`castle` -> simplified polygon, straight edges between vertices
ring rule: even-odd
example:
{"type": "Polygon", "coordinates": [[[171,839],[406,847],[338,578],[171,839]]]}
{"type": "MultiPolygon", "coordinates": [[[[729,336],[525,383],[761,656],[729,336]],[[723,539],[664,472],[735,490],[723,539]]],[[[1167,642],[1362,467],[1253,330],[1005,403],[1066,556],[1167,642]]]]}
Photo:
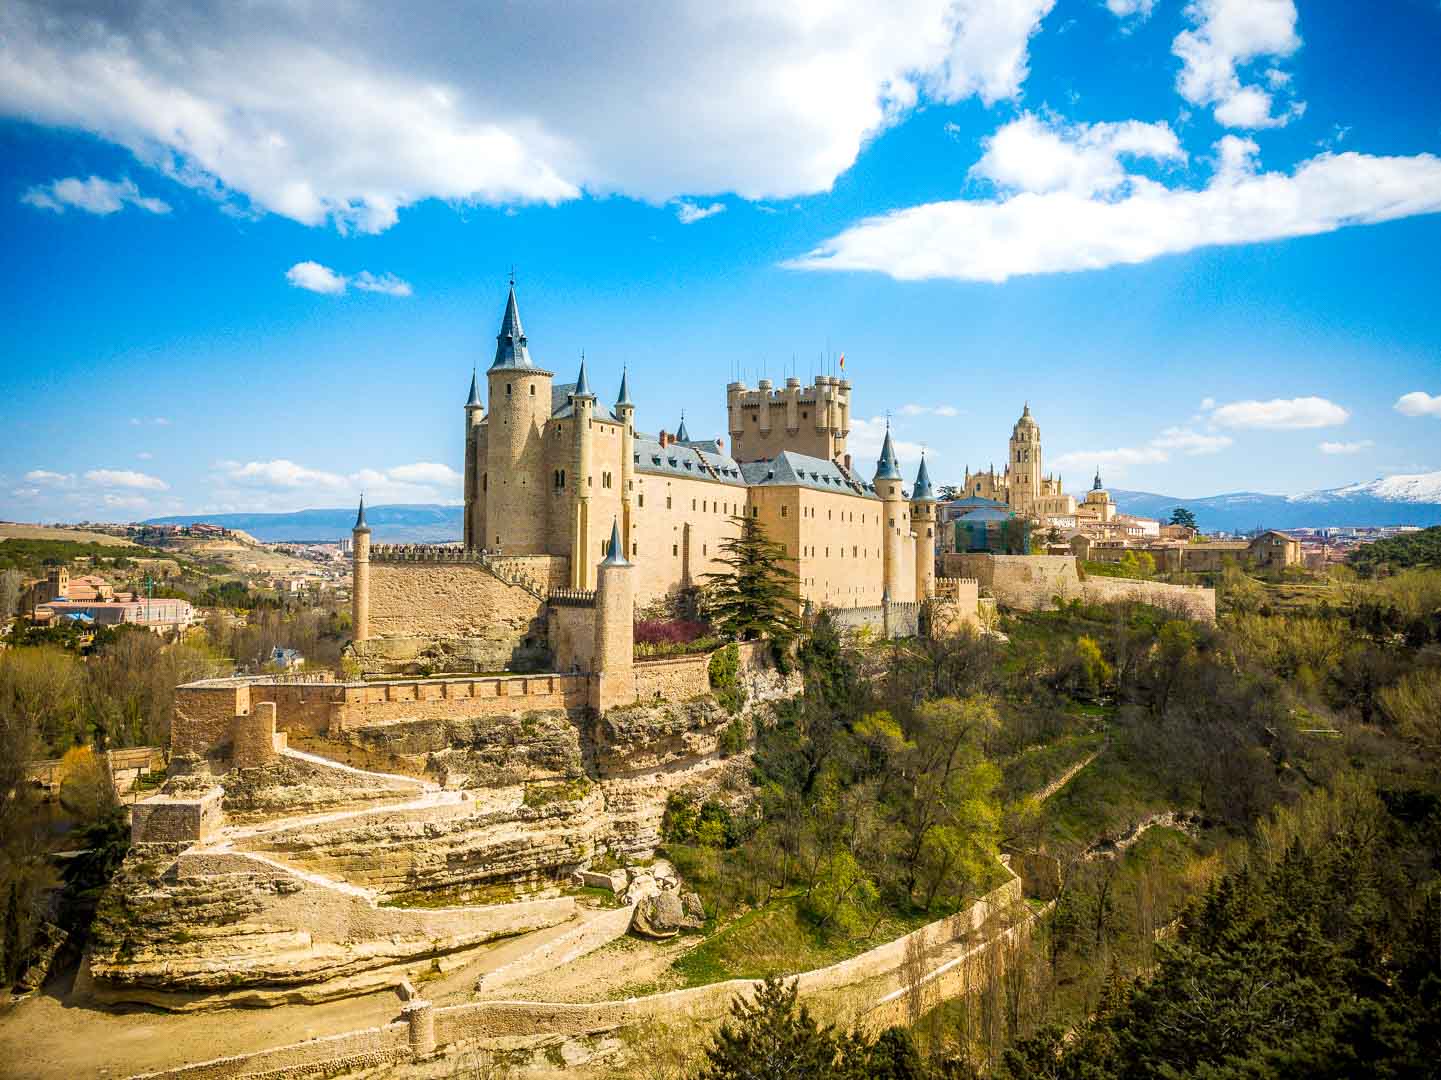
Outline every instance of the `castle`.
{"type": "Polygon", "coordinates": [[[888,429],[871,479],[858,473],[845,446],[850,427],[850,381],[819,375],[809,387],[790,377],[779,389],[763,378],[754,389],[735,381],[726,388],[730,455],[720,439],[692,440],[682,420],[675,432],[641,433],[626,372],[610,408],[598,403],[583,356],[575,382],[563,383],[532,359],[512,282],[484,387],[473,374],[465,414],[463,542],[461,548],[371,546],[362,514],[355,531],[354,632],[357,657],[366,673],[396,673],[421,665],[453,670],[591,670],[596,663],[607,634],[587,627],[575,609],[614,607],[627,635],[634,611],[705,585],[707,574],[724,571],[725,547],[749,517],[784,551],[797,580],[796,608],[825,607],[882,622],[883,609],[900,604],[911,609],[935,595],[936,503],[924,459],[908,492],[888,429]],[[625,565],[626,602],[605,599],[604,568],[625,565]]]}
{"type": "Polygon", "coordinates": [[[1027,404],[1014,427],[1009,443],[1008,461],[1003,471],[998,475],[993,464],[987,472],[972,473],[967,466],[961,490],[965,496],[981,498],[1007,504],[1017,515],[1039,521],[1052,517],[1072,517],[1078,512],[1075,498],[1062,492],[1061,479],[1053,475],[1043,475],[1040,429],[1027,404]]]}
{"type": "Polygon", "coordinates": [[[682,420],[675,434],[638,432],[628,378],[623,372],[613,407],[602,406],[591,388],[583,358],[575,383],[561,383],[532,360],[512,285],[487,376],[488,402],[483,407],[475,377],[466,406],[464,546],[468,549],[564,559],[566,583],[573,589],[593,589],[597,563],[606,553],[612,522],[618,522],[623,553],[636,565],[636,600],[642,604],[701,583],[705,574],[721,570],[722,544],[739,533],[739,517],[749,516],[787,550],[800,583],[799,602],[850,607],[875,605],[887,592],[894,601],[913,601],[933,592],[934,496],[922,462],[912,494],[907,496],[889,432],[871,482],[857,474],[845,449],[849,426],[850,382],[822,375],[804,389],[795,378],[777,391],[764,379],[754,391],[735,381],[726,390],[733,453],[727,456],[721,440],[691,440],[682,420]]]}

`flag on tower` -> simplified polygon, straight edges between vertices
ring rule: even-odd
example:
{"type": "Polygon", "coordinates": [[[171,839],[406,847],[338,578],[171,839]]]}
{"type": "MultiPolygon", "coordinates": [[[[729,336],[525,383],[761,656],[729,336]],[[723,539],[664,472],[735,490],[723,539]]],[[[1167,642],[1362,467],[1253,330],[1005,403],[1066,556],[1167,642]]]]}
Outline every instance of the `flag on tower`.
{"type": "Polygon", "coordinates": [[[845,355],[842,351],[839,358],[839,369],[844,372],[845,362],[845,355]]]}

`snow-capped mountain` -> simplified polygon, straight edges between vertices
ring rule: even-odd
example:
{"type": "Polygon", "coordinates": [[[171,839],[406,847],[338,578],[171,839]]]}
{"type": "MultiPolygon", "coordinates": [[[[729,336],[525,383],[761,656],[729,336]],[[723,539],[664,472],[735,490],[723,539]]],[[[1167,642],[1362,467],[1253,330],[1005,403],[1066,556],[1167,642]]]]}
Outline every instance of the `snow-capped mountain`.
{"type": "Polygon", "coordinates": [[[1289,496],[1244,492],[1189,499],[1143,492],[1111,489],[1120,511],[1165,520],[1177,506],[1191,509],[1203,530],[1239,532],[1259,527],[1285,529],[1315,527],[1441,525],[1441,471],[1392,476],[1289,496]]]}

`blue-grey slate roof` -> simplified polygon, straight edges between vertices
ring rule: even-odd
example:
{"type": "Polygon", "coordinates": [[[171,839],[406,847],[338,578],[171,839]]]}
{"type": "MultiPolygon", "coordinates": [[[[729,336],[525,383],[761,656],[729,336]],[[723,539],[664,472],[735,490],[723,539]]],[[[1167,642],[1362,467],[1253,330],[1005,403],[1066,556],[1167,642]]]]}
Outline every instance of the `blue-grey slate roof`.
{"type": "Polygon", "coordinates": [[[742,474],[742,467],[729,457],[718,453],[710,453],[693,445],[681,445],[674,442],[662,449],[658,440],[637,433],[633,445],[634,454],[633,461],[636,471],[641,473],[704,479],[735,486],[744,486],[746,482],[742,474]]]}
{"type": "MultiPolygon", "coordinates": [[[[577,383],[565,383],[561,384],[552,384],[552,418],[568,418],[574,415],[573,398],[577,392],[577,383]]],[[[593,408],[593,418],[598,419],[616,421],[616,418],[610,410],[597,403],[593,408]]]]}
{"type": "Polygon", "coordinates": [[[864,497],[876,497],[874,487],[854,476],[848,477],[844,471],[833,462],[790,451],[785,451],[768,461],[749,462],[740,466],[748,484],[754,486],[789,486],[794,485],[864,497]]]}

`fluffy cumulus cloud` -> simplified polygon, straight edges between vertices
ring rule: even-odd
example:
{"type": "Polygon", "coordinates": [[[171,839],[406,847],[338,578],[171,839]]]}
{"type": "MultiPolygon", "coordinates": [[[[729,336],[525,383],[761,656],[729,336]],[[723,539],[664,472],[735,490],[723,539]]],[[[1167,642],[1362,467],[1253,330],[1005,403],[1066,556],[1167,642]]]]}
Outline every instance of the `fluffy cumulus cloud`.
{"type": "Polygon", "coordinates": [[[286,271],[286,280],[294,287],[325,295],[343,295],[352,284],[358,290],[398,297],[409,297],[413,292],[410,284],[390,273],[374,274],[368,271],[362,271],[352,277],[339,273],[328,267],[313,261],[305,261],[296,264],[286,271]]]}
{"type": "Polygon", "coordinates": [[[1406,416],[1415,417],[1427,416],[1434,417],[1441,417],[1441,395],[1431,395],[1423,391],[1414,391],[1401,396],[1394,405],[1395,410],[1406,416]]]}
{"type": "Polygon", "coordinates": [[[1122,156],[1166,162],[1184,162],[1187,157],[1176,136],[1165,123],[1148,124],[1137,122],[1064,125],[1027,114],[983,140],[984,154],[970,172],[971,176],[991,181],[1002,190],[1042,193],[1067,192],[1083,197],[1114,192],[1128,183],[1128,175],[1120,160],[1122,156]]]}
{"type": "Polygon", "coordinates": [[[1324,441],[1319,444],[1319,449],[1323,454],[1332,455],[1346,455],[1358,453],[1375,445],[1372,440],[1360,440],[1350,442],[1324,441]]]}
{"type": "Polygon", "coordinates": [[[689,225],[724,212],[726,208],[724,204],[719,202],[714,202],[705,206],[683,199],[676,201],[675,209],[676,217],[682,224],[689,225]]]}
{"type": "Polygon", "coordinates": [[[1431,155],[1384,157],[1355,153],[1323,154],[1304,161],[1291,174],[1260,171],[1255,142],[1228,135],[1217,143],[1212,180],[1203,188],[1173,187],[1134,173],[1118,184],[1112,167],[1118,156],[1145,145],[1147,156],[1166,158],[1163,125],[1137,125],[1126,135],[1097,136],[1093,127],[1068,128],[1027,117],[1001,130],[1010,134],[999,151],[994,138],[977,170],[1011,190],[998,198],[933,202],[864,220],[787,265],[801,270],[875,270],[904,281],[940,278],[996,282],[1023,275],[1086,270],[1135,263],[1205,247],[1285,239],[1441,211],[1441,158],[1431,155]]]}
{"type": "Polygon", "coordinates": [[[1318,395],[1287,399],[1245,400],[1221,405],[1214,409],[1209,418],[1212,426],[1233,429],[1292,430],[1317,428],[1344,424],[1350,417],[1349,410],[1318,395]]]}
{"type": "Polygon", "coordinates": [[[363,492],[370,501],[458,502],[464,477],[445,464],[420,462],[383,469],[361,469],[348,475],[302,465],[287,459],[245,462],[223,461],[215,463],[215,492],[225,505],[262,506],[268,509],[287,509],[316,505],[316,501],[353,497],[363,492]]]}
{"type": "Polygon", "coordinates": [[[43,469],[35,469],[26,473],[24,478],[28,483],[51,487],[64,487],[73,484],[75,480],[74,474],[61,473],[43,469]]]}
{"type": "Polygon", "coordinates": [[[1273,111],[1275,94],[1289,86],[1289,75],[1274,65],[1274,61],[1293,55],[1302,44],[1296,31],[1297,11],[1293,0],[1193,0],[1184,11],[1190,26],[1175,37],[1171,50],[1183,62],[1176,88],[1187,101],[1197,105],[1213,106],[1215,119],[1224,126],[1252,129],[1281,126],[1304,109],[1301,103],[1290,103],[1279,115],[1273,111]],[[1242,83],[1242,73],[1249,65],[1264,61],[1272,62],[1259,76],[1266,86],[1242,83]]]}
{"type": "Polygon", "coordinates": [[[21,196],[21,201],[34,207],[60,213],[71,208],[98,215],[110,215],[130,205],[153,214],[165,214],[171,211],[169,204],[157,198],[143,196],[134,182],[127,179],[112,181],[93,175],[86,179],[72,177],[56,180],[48,184],[31,187],[21,196]]]}
{"type": "Polygon", "coordinates": [[[1105,5],[1112,14],[1123,19],[1134,17],[1145,19],[1152,13],[1156,0],[1105,0],[1105,5]]]}
{"type": "Polygon", "coordinates": [[[1052,463],[1060,469],[1096,466],[1118,468],[1134,465],[1164,464],[1170,461],[1173,452],[1193,457],[1218,453],[1233,445],[1233,439],[1226,435],[1201,433],[1185,427],[1169,427],[1142,446],[1099,450],[1075,451],[1059,455],[1052,463]]]}
{"type": "Polygon", "coordinates": [[[86,131],[128,148],[143,162],[206,194],[310,224],[374,233],[393,225],[401,208],[427,198],[496,204],[555,203],[588,192],[623,193],[659,204],[684,195],[732,192],[750,200],[823,192],[854,162],[865,140],[925,100],[946,104],[975,96],[989,103],[1018,96],[1028,73],[1028,44],[1055,0],[825,0],[816,4],[643,0],[618,7],[539,0],[520,16],[507,5],[434,6],[434,16],[414,6],[355,0],[340,18],[318,4],[269,5],[260,19],[249,6],[206,0],[186,5],[117,5],[91,0],[60,6],[37,0],[14,0],[0,7],[0,113],[86,131]]]}
{"type": "Polygon", "coordinates": [[[960,410],[954,406],[944,404],[938,405],[925,405],[914,403],[908,403],[903,405],[897,410],[900,415],[911,416],[932,415],[947,418],[955,417],[960,415],[960,410]]]}
{"type": "Polygon", "coordinates": [[[85,472],[84,479],[88,482],[101,488],[119,488],[154,491],[164,491],[170,487],[166,482],[156,477],[141,472],[129,470],[96,469],[85,472]]]}

